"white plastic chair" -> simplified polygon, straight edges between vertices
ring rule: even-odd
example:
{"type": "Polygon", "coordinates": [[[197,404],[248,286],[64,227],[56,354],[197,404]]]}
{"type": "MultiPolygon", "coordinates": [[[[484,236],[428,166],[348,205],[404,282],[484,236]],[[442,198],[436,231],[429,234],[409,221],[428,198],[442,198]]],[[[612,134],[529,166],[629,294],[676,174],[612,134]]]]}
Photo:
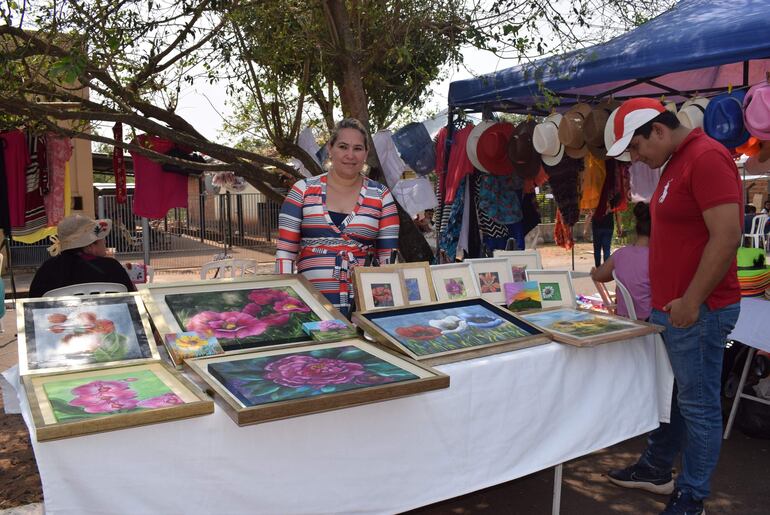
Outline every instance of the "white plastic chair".
{"type": "Polygon", "coordinates": [[[758,215],[755,215],[752,221],[750,233],[745,233],[742,237],[751,239],[753,248],[764,248],[765,234],[764,230],[769,218],[766,214],[762,214],[758,215]],[[761,240],[763,244],[759,244],[761,240]]]}
{"type": "Polygon", "coordinates": [[[84,283],[61,287],[50,290],[43,295],[43,297],[53,297],[73,295],[88,295],[93,294],[116,293],[127,292],[126,286],[120,283],[102,282],[93,282],[91,283],[84,283]]]}
{"type": "MultiPolygon", "coordinates": [[[[629,291],[625,285],[620,281],[618,279],[616,275],[616,270],[613,269],[612,274],[614,280],[616,285],[616,297],[619,291],[623,298],[627,308],[628,313],[628,317],[632,320],[638,320],[633,300],[629,291]]],[[[617,299],[616,302],[617,305],[617,299]]]]}
{"type": "Polygon", "coordinates": [[[253,259],[226,259],[224,260],[212,261],[202,265],[200,275],[201,279],[217,278],[242,277],[247,274],[256,274],[257,261],[253,259]],[[210,278],[209,273],[213,271],[214,273],[210,278]]]}

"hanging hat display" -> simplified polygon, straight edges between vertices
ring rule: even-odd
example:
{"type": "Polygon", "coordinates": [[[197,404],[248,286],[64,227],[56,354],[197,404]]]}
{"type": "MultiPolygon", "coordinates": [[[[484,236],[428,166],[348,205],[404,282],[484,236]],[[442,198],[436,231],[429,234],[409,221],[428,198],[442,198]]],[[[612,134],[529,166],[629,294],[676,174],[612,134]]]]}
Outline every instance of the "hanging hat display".
{"type": "Polygon", "coordinates": [[[479,163],[477,155],[477,145],[482,133],[489,127],[495,124],[496,122],[489,120],[483,120],[473,128],[470,133],[466,142],[466,153],[470,161],[475,169],[479,170],[483,169],[481,163],[479,163]]]}
{"type": "Polygon", "coordinates": [[[745,127],[743,119],[743,101],[746,93],[742,90],[737,90],[729,93],[725,93],[712,98],[705,110],[703,124],[704,130],[707,134],[727,147],[732,149],[742,145],[749,139],[750,135],[745,127]]]}
{"type": "Polygon", "coordinates": [[[396,131],[393,135],[393,141],[401,157],[408,166],[419,175],[426,175],[434,170],[436,161],[435,148],[432,140],[424,124],[417,122],[413,122],[396,131]]]}
{"type": "Polygon", "coordinates": [[[513,171],[513,165],[507,157],[507,150],[508,142],[514,130],[513,124],[506,122],[493,123],[485,123],[477,133],[472,132],[467,143],[467,152],[471,161],[478,170],[495,175],[510,175],[513,171]]]}
{"type": "Polygon", "coordinates": [[[703,128],[704,116],[705,111],[709,103],[709,100],[703,97],[696,97],[687,101],[682,105],[677,114],[677,117],[682,125],[690,129],[703,128]]]}
{"type": "Polygon", "coordinates": [[[671,101],[665,101],[664,103],[663,101],[664,108],[669,111],[676,115],[678,112],[677,106],[675,102],[671,101]]]}
{"type": "Polygon", "coordinates": [[[535,127],[533,135],[533,145],[535,150],[539,153],[544,164],[554,166],[560,162],[563,157],[565,149],[558,136],[558,131],[559,125],[562,119],[562,115],[558,113],[553,113],[535,127]]]}
{"type": "Polygon", "coordinates": [[[743,104],[744,114],[744,123],[749,133],[761,140],[770,140],[770,84],[763,82],[750,88],[745,96],[743,104]]]}
{"type": "Polygon", "coordinates": [[[620,103],[611,99],[607,98],[598,103],[591,111],[588,115],[584,124],[583,131],[588,149],[594,156],[600,159],[606,159],[606,154],[605,140],[604,133],[608,118],[612,111],[620,105],[620,103]]]}
{"type": "Polygon", "coordinates": [[[583,129],[586,119],[591,112],[590,105],[583,103],[578,103],[565,112],[559,126],[558,133],[559,139],[565,147],[565,152],[569,157],[576,158],[583,158],[588,152],[588,150],[583,129]]]}
{"type": "Polygon", "coordinates": [[[513,165],[514,174],[524,179],[534,178],[538,174],[541,164],[539,156],[535,151],[533,145],[533,136],[534,130],[537,124],[534,120],[528,119],[518,124],[515,128],[508,142],[507,149],[507,154],[510,161],[513,165]]]}

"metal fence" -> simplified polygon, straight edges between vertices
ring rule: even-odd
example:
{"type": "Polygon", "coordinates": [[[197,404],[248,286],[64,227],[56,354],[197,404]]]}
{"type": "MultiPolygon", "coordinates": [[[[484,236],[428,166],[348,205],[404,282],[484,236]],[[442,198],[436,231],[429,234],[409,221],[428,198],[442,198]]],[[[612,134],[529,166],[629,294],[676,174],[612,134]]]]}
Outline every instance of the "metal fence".
{"type": "MultiPolygon", "coordinates": [[[[133,196],[129,195],[126,204],[117,203],[115,195],[100,195],[97,199],[97,217],[113,220],[113,228],[106,241],[107,246],[115,249],[115,257],[124,262],[148,262],[156,269],[167,269],[197,267],[223,254],[266,261],[273,260],[278,229],[278,216],[280,205],[268,199],[262,193],[234,194],[227,193],[220,195],[191,195],[188,199],[188,208],[171,208],[164,218],[150,220],[136,216],[133,212],[133,196]]],[[[32,245],[15,242],[11,244],[11,262],[15,268],[38,266],[49,257],[46,249],[51,243],[47,239],[32,245]]]]}

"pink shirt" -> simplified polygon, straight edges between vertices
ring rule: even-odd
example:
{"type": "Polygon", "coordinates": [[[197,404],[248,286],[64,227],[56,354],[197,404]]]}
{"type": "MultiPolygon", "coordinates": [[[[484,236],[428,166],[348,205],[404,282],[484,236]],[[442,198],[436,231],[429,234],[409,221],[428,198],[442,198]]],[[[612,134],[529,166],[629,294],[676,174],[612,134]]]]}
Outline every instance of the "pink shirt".
{"type": "MultiPolygon", "coordinates": [[[[636,315],[638,320],[646,320],[651,314],[651,292],[649,272],[649,248],[641,246],[626,246],[615,251],[612,256],[616,275],[618,279],[629,291],[633,300],[636,315]]],[[[628,309],[620,292],[616,290],[617,298],[617,314],[628,318],[628,309]]]]}

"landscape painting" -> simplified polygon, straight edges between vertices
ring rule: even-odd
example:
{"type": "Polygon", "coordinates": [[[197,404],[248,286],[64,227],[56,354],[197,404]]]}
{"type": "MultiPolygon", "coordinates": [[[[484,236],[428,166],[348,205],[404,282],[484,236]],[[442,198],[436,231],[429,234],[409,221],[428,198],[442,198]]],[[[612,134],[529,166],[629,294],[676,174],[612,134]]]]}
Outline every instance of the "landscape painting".
{"type": "Polygon", "coordinates": [[[471,300],[457,307],[448,302],[444,306],[430,309],[422,309],[416,312],[397,314],[377,313],[367,318],[377,329],[397,341],[417,357],[510,341],[540,333],[527,324],[515,323],[478,301],[471,300]]]}
{"type": "Polygon", "coordinates": [[[506,304],[509,310],[516,312],[537,309],[541,309],[542,307],[540,292],[537,281],[526,281],[522,282],[507,283],[504,285],[506,300],[506,304]]]}
{"type": "Polygon", "coordinates": [[[142,317],[145,311],[137,294],[116,294],[99,298],[91,297],[75,300],[70,299],[30,300],[23,302],[21,312],[24,334],[19,338],[21,373],[66,370],[160,358],[153,341],[142,317]]]}
{"type": "Polygon", "coordinates": [[[661,328],[651,324],[633,321],[619,317],[582,310],[567,308],[558,308],[556,309],[519,315],[524,319],[550,332],[559,341],[584,345],[588,345],[609,342],[640,335],[658,332],[661,328]]]}
{"type": "Polygon", "coordinates": [[[303,301],[292,286],[278,286],[269,288],[255,288],[236,290],[197,292],[165,295],[165,302],[180,326],[187,331],[194,331],[206,337],[212,336],[216,338],[224,350],[290,343],[307,339],[302,323],[316,321],[321,318],[303,301]]]}
{"type": "Polygon", "coordinates": [[[354,346],[343,346],[301,352],[281,353],[268,356],[217,362],[208,364],[208,372],[245,406],[257,406],[274,402],[300,399],[364,388],[419,378],[414,374],[354,346]]]}

